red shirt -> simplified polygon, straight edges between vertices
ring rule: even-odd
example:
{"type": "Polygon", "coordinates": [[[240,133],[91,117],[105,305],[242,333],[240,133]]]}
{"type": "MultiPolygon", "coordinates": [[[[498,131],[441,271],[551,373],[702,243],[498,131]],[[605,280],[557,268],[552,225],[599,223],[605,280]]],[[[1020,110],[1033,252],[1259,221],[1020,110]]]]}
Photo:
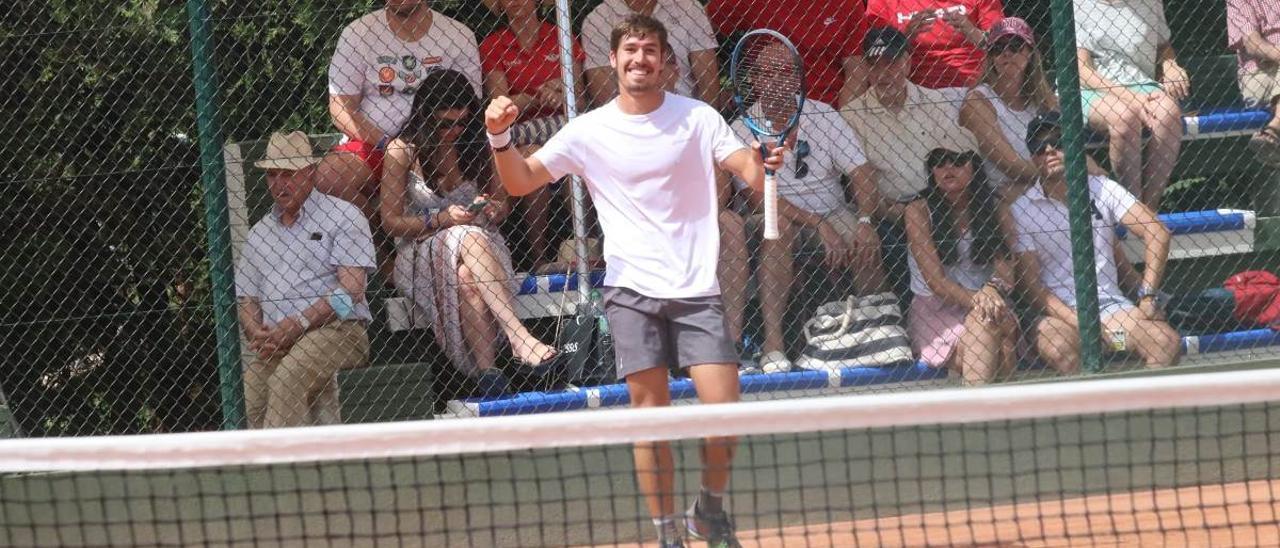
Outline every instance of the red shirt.
{"type": "Polygon", "coordinates": [[[833,105],[837,102],[838,94],[843,84],[843,60],[849,56],[861,53],[861,43],[867,28],[862,0],[805,0],[789,2],[784,0],[709,0],[705,11],[717,33],[724,36],[740,31],[769,28],[779,31],[793,42],[804,61],[808,97],[833,105]]]}
{"type": "MultiPolygon", "coordinates": [[[[970,42],[959,32],[939,18],[927,26],[912,40],[913,52],[913,66],[911,80],[917,84],[928,88],[965,87],[974,83],[981,74],[984,52],[970,42]]],[[[961,10],[979,29],[986,30],[1004,17],[1000,0],[867,0],[867,15],[879,26],[891,26],[904,32],[913,14],[921,10],[961,10]]]]}
{"type": "MultiPolygon", "coordinates": [[[[522,50],[514,32],[506,27],[489,35],[480,43],[479,50],[483,74],[502,71],[510,86],[509,94],[536,94],[540,86],[549,80],[561,78],[560,54],[558,28],[544,21],[539,27],[538,34],[531,51],[522,50]]],[[[555,110],[544,108],[525,113],[522,118],[529,119],[560,113],[555,110]]],[[[585,53],[576,38],[573,42],[575,62],[582,63],[585,59],[585,53]]]]}

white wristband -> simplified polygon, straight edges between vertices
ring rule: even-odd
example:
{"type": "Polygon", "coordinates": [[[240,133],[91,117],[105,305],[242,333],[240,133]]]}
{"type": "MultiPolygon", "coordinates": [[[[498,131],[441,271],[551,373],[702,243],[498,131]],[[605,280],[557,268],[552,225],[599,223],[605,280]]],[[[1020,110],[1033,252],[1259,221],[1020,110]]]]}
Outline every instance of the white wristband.
{"type": "Polygon", "coordinates": [[[487,133],[491,148],[498,149],[502,149],[509,146],[512,140],[512,136],[510,126],[502,132],[498,134],[487,133]]]}

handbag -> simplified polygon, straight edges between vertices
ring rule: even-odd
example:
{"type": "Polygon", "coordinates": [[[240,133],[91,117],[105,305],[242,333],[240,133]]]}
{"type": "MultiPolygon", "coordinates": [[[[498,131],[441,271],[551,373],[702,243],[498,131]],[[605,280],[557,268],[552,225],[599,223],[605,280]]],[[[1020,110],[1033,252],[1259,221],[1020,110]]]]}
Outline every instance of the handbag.
{"type": "Polygon", "coordinates": [[[852,295],[841,301],[832,301],[819,306],[812,317],[804,324],[805,347],[796,365],[804,369],[830,371],[851,367],[874,367],[909,362],[913,359],[908,334],[902,326],[902,315],[895,296],[891,293],[881,293],[860,298],[852,295]]]}

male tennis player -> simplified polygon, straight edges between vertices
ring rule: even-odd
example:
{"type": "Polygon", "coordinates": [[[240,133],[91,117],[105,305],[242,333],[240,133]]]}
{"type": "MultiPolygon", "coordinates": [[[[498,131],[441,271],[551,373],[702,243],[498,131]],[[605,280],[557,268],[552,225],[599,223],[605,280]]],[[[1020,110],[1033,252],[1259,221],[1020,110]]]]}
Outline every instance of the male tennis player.
{"type": "MultiPolygon", "coordinates": [[[[512,195],[525,195],[567,174],[577,174],[585,178],[605,236],[604,253],[607,263],[603,294],[607,316],[614,338],[620,378],[625,377],[634,407],[652,407],[669,405],[668,366],[687,368],[702,403],[733,402],[739,400],[738,356],[727,334],[717,278],[718,232],[717,165],[762,191],[765,165],[759,152],[744,146],[714,108],[702,102],[663,91],[664,54],[669,48],[665,27],[652,17],[634,14],[617,23],[610,36],[610,63],[617,73],[620,94],[614,100],[573,120],[527,160],[511,148],[508,130],[520,113],[508,97],[494,98],[484,116],[501,181],[512,195]]],[[[689,534],[714,546],[739,546],[723,505],[736,439],[711,437],[702,441],[702,492],[685,517],[689,534]]],[[[663,546],[683,546],[675,512],[673,459],[669,443],[637,443],[634,449],[638,485],[646,500],[663,546]]],[[[782,167],[782,148],[771,149],[767,164],[772,170],[782,167]]]]}

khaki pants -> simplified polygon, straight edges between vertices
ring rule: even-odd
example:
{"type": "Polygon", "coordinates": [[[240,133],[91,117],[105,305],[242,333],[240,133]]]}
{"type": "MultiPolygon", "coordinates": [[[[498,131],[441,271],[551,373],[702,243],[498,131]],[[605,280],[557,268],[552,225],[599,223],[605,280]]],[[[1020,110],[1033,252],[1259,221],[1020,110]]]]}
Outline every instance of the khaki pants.
{"type": "Polygon", "coordinates": [[[1270,108],[1272,100],[1276,95],[1280,95],[1280,68],[1272,68],[1246,74],[1240,78],[1240,88],[1243,96],[1249,105],[1265,108],[1270,108]]]}
{"type": "Polygon", "coordinates": [[[353,321],[338,321],[321,326],[304,334],[286,354],[266,359],[256,358],[243,373],[246,413],[250,428],[267,428],[340,423],[338,393],[335,375],[339,370],[364,366],[368,363],[370,347],[364,323],[353,321]]]}

